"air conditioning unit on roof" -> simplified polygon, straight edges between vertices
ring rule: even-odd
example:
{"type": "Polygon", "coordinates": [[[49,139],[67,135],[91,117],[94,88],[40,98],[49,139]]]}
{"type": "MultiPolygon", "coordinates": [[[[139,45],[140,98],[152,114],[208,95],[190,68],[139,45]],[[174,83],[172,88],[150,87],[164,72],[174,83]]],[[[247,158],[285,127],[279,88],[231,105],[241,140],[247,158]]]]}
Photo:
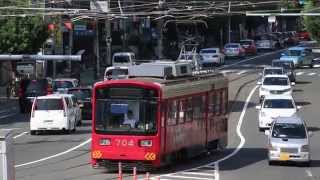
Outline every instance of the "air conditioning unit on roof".
{"type": "Polygon", "coordinates": [[[169,78],[176,77],[191,76],[192,74],[192,65],[189,63],[182,62],[166,61],[157,61],[149,63],[145,63],[138,65],[134,65],[130,67],[129,68],[129,76],[138,77],[152,77],[169,78]]]}

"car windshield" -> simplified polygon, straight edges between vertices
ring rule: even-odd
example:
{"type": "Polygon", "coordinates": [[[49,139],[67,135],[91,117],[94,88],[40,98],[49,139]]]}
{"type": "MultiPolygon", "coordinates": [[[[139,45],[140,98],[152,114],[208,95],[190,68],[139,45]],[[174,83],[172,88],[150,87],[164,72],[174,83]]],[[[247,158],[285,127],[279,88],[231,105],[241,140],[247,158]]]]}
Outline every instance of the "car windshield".
{"type": "Polygon", "coordinates": [[[278,75],[282,74],[283,74],[283,73],[282,69],[265,69],[264,71],[264,75],[275,74],[280,74],[278,75]]]}
{"type": "Polygon", "coordinates": [[[72,89],[68,91],[69,94],[73,94],[77,99],[81,100],[85,100],[91,98],[91,90],[89,89],[72,89]]]}
{"type": "Polygon", "coordinates": [[[272,137],[275,138],[290,138],[301,139],[305,139],[306,137],[306,130],[303,124],[299,124],[281,123],[275,123],[272,132],[272,137]]]}
{"type": "Polygon", "coordinates": [[[280,77],[266,77],[263,82],[263,85],[280,85],[284,86],[288,85],[288,78],[280,77]]]}
{"type": "Polygon", "coordinates": [[[136,134],[145,135],[152,134],[156,133],[157,128],[156,125],[157,99],[156,91],[140,88],[126,87],[112,87],[114,88],[100,89],[96,90],[96,99],[95,126],[95,130],[97,133],[118,134],[136,134]]]}
{"type": "Polygon", "coordinates": [[[288,56],[301,56],[301,54],[302,54],[300,50],[287,50],[289,51],[285,52],[285,55],[288,56]]]}
{"type": "Polygon", "coordinates": [[[208,53],[216,53],[218,51],[211,49],[213,50],[201,50],[200,52],[201,54],[208,53]]]}
{"type": "Polygon", "coordinates": [[[114,62],[119,63],[126,63],[130,62],[129,56],[127,55],[116,55],[118,56],[114,56],[114,62]]]}
{"type": "Polygon", "coordinates": [[[66,89],[67,88],[72,88],[73,86],[72,82],[68,81],[53,81],[53,90],[56,90],[60,88],[66,89]]]}
{"type": "Polygon", "coordinates": [[[263,108],[272,108],[283,109],[281,108],[285,109],[294,108],[294,106],[292,100],[288,99],[267,99],[264,101],[263,108]]]}
{"type": "Polygon", "coordinates": [[[62,99],[37,99],[36,102],[35,106],[35,110],[63,110],[63,103],[62,99]]]}

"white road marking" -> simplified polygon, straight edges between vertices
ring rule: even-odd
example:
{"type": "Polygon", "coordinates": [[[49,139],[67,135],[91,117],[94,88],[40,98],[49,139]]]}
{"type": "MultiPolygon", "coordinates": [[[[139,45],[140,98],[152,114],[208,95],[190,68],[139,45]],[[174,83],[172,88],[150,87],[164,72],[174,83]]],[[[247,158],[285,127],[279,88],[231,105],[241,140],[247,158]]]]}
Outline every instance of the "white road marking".
{"type": "Polygon", "coordinates": [[[205,173],[199,172],[184,172],[181,174],[185,175],[183,174],[190,175],[196,175],[209,176],[214,176],[214,174],[205,173]]]}
{"type": "Polygon", "coordinates": [[[73,151],[89,143],[90,141],[91,143],[91,138],[87,140],[78,145],[63,152],[47,157],[34,161],[29,162],[17,165],[15,165],[15,168],[21,167],[37,163],[48,160],[53,158],[58,157],[73,151]]]}
{"type": "Polygon", "coordinates": [[[320,64],[316,64],[312,66],[315,68],[319,68],[320,66],[320,64]]]}
{"type": "Polygon", "coordinates": [[[316,74],[317,73],[312,72],[314,73],[309,73],[308,76],[312,76],[316,74]]]}
{"type": "Polygon", "coordinates": [[[247,72],[247,70],[244,70],[237,73],[237,75],[239,75],[243,74],[247,72]]]}
{"type": "Polygon", "coordinates": [[[307,170],[309,169],[305,170],[307,174],[308,177],[312,177],[313,176],[311,170],[307,170]]]}
{"type": "Polygon", "coordinates": [[[23,132],[13,137],[13,139],[15,139],[24,135],[28,133],[27,131],[25,132],[23,132]]]}
{"type": "Polygon", "coordinates": [[[297,71],[296,76],[299,76],[305,73],[303,72],[298,72],[297,71]]]}
{"type": "Polygon", "coordinates": [[[202,180],[212,180],[212,178],[208,178],[194,177],[183,176],[177,175],[167,175],[164,177],[178,178],[187,179],[202,180]]]}
{"type": "Polygon", "coordinates": [[[2,119],[16,115],[18,113],[11,113],[6,115],[0,116],[0,119],[2,119]]]}
{"type": "Polygon", "coordinates": [[[215,163],[215,173],[214,174],[215,180],[219,180],[220,179],[219,172],[219,168],[218,163],[215,163]]]}

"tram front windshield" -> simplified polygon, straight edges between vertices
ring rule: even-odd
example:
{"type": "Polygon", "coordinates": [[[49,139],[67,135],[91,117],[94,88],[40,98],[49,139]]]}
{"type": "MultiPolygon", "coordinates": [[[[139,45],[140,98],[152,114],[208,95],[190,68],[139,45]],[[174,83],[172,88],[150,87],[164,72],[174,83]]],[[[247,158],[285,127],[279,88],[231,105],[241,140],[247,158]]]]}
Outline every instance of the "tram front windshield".
{"type": "Polygon", "coordinates": [[[113,88],[97,89],[96,92],[96,98],[95,129],[96,133],[109,134],[131,134],[144,135],[155,134],[157,130],[156,123],[157,101],[157,94],[155,90],[133,87],[111,87],[113,88]]]}

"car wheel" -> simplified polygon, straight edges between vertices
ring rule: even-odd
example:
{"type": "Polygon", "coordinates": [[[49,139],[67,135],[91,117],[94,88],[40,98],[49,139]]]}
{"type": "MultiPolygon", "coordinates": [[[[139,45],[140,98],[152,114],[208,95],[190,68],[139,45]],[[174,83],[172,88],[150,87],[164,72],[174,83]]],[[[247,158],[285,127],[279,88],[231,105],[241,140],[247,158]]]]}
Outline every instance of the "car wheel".
{"type": "Polygon", "coordinates": [[[36,135],[36,131],[35,130],[31,130],[30,133],[30,135],[36,135]]]}
{"type": "Polygon", "coordinates": [[[264,128],[260,128],[259,126],[259,132],[264,132],[265,129],[264,128]]]}
{"type": "Polygon", "coordinates": [[[270,160],[268,160],[268,165],[270,166],[275,165],[275,162],[270,160]]]}

